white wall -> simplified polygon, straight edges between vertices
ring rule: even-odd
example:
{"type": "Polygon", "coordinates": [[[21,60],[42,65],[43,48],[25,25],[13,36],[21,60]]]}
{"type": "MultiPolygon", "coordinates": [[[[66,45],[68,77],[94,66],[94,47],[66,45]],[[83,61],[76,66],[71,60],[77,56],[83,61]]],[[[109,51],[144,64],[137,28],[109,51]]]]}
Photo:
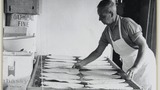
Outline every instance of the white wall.
{"type": "MultiPolygon", "coordinates": [[[[40,54],[46,54],[65,55],[80,55],[85,56],[91,53],[97,46],[101,35],[105,27],[98,19],[97,8],[97,6],[100,0],[42,0],[42,8],[38,21],[37,40],[37,52],[40,54]]],[[[107,49],[109,53],[105,53],[105,55],[110,55],[110,48],[107,49]]]]}

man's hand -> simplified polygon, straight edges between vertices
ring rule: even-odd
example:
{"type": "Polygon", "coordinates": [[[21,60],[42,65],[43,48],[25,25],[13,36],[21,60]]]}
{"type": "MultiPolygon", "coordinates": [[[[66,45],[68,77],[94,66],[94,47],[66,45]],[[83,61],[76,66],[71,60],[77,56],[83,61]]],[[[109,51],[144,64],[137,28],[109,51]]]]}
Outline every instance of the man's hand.
{"type": "Polygon", "coordinates": [[[127,80],[132,80],[134,76],[137,72],[138,71],[136,67],[133,67],[131,68],[126,72],[127,76],[127,80]]]}
{"type": "Polygon", "coordinates": [[[72,68],[81,69],[82,67],[82,65],[78,62],[79,63],[75,63],[72,67],[72,68]]]}
{"type": "Polygon", "coordinates": [[[73,65],[72,68],[81,69],[85,64],[85,62],[86,61],[82,60],[78,62],[73,65]]]}

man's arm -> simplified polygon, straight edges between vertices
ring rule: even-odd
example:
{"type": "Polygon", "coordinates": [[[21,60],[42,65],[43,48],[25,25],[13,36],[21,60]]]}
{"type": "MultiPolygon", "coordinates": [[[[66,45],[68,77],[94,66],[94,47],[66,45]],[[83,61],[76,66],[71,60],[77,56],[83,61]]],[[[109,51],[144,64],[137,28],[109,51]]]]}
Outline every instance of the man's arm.
{"type": "Polygon", "coordinates": [[[73,68],[80,68],[84,66],[98,58],[100,55],[101,57],[101,55],[105,49],[106,47],[106,45],[103,45],[99,44],[97,48],[95,49],[97,50],[95,50],[87,57],[83,60],[73,65],[73,68]]]}
{"type": "Polygon", "coordinates": [[[146,61],[142,58],[144,58],[144,54],[145,54],[148,47],[148,46],[145,39],[141,34],[135,41],[135,43],[139,46],[138,53],[137,57],[134,64],[131,68],[131,70],[130,68],[127,72],[129,80],[130,79],[132,79],[134,75],[142,66],[143,62],[144,62],[146,61]]]}
{"type": "Polygon", "coordinates": [[[148,47],[148,46],[144,37],[142,35],[140,36],[136,39],[135,43],[139,46],[138,53],[136,60],[133,66],[136,67],[137,67],[137,69],[141,68],[142,64],[144,61],[143,59],[144,55],[145,54],[148,47]]]}

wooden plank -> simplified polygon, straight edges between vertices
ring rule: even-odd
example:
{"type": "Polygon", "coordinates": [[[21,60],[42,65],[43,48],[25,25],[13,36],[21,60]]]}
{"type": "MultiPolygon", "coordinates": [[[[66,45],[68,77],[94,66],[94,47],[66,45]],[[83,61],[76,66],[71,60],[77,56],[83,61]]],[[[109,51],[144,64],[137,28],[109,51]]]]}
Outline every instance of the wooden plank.
{"type": "MultiPolygon", "coordinates": [[[[34,87],[32,86],[34,84],[34,81],[36,76],[36,72],[37,72],[38,66],[40,64],[40,58],[41,56],[39,56],[37,57],[37,60],[35,65],[32,74],[31,74],[31,77],[29,82],[27,86],[27,90],[32,90],[32,87],[34,87]]],[[[37,90],[39,90],[38,88],[37,90]]],[[[36,90],[36,89],[33,89],[36,90]]],[[[35,88],[36,88],[36,87],[35,88]]]]}
{"type": "Polygon", "coordinates": [[[141,90],[142,89],[136,82],[132,80],[128,80],[126,79],[126,75],[124,71],[119,68],[121,67],[119,67],[112,61],[108,58],[107,57],[107,61],[114,67],[118,69],[119,69],[118,72],[122,77],[124,79],[125,79],[128,84],[132,87],[137,90],[141,90]]]}

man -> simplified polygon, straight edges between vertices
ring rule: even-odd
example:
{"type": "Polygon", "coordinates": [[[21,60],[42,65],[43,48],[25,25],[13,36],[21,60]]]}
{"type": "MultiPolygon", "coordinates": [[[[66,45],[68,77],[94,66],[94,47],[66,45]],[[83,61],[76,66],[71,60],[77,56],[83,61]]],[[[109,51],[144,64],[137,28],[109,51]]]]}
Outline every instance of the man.
{"type": "Polygon", "coordinates": [[[142,34],[141,26],[139,25],[130,18],[120,17],[122,16],[117,15],[117,10],[115,0],[102,0],[97,7],[98,9],[99,20],[104,24],[107,25],[105,29],[102,34],[98,47],[86,58],[80,62],[77,63],[73,65],[73,68],[80,68],[84,66],[98,58],[101,55],[108,44],[111,44],[115,52],[119,54],[122,60],[123,66],[122,64],[122,68],[126,73],[128,77],[128,79],[132,79],[137,83],[145,90],[156,90],[156,70],[155,57],[152,51],[149,49],[145,39],[142,34]]]}

